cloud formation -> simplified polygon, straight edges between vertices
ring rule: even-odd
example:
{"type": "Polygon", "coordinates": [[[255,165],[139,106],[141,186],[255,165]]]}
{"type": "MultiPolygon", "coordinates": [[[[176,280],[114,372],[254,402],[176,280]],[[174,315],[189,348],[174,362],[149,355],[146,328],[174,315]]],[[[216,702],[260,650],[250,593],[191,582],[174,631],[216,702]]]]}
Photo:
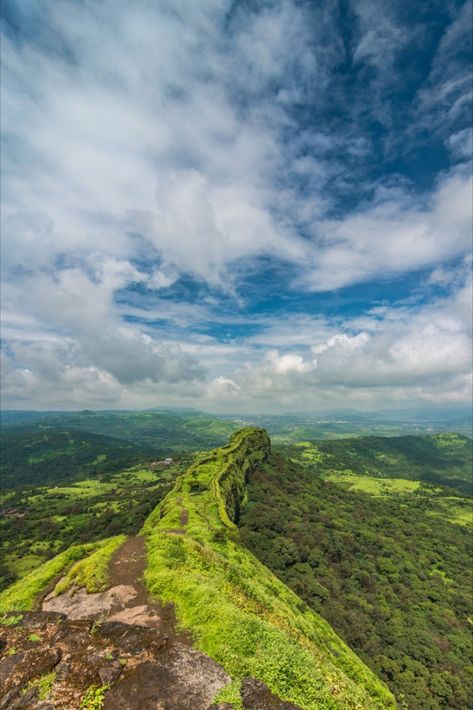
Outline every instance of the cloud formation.
{"type": "Polygon", "coordinates": [[[440,26],[439,13],[407,21],[400,3],[350,2],[344,15],[334,3],[311,4],[285,0],[248,4],[219,0],[192,3],[56,0],[31,3],[4,2],[2,102],[4,141],[2,233],[4,377],[5,406],[150,406],[157,403],[191,403],[195,406],[253,408],[292,407],[302,397],[305,408],[347,397],[360,402],[389,398],[465,399],[469,341],[463,257],[471,250],[471,141],[467,49],[472,3],[453,5],[440,26]],[[367,327],[350,326],[350,315],[323,310],[318,294],[365,288],[371,283],[412,278],[413,303],[400,306],[395,289],[374,317],[372,304],[361,307],[355,317],[367,327]],[[426,166],[424,149],[437,158],[426,166]],[[463,285],[451,281],[452,268],[463,285]]]}

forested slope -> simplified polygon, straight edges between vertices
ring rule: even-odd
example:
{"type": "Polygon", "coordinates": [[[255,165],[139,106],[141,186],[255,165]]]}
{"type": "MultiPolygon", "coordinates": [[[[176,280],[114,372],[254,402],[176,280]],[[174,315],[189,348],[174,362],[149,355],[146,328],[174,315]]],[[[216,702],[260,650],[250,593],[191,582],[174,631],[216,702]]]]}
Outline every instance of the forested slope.
{"type": "MultiPolygon", "coordinates": [[[[317,461],[318,454],[306,446],[299,449],[311,452],[303,465],[277,454],[252,474],[248,488],[249,500],[240,519],[241,539],[255,555],[315,610],[324,616],[358,654],[394,691],[399,702],[412,710],[433,710],[437,708],[464,708],[473,706],[473,678],[469,664],[473,656],[471,631],[471,593],[473,582],[471,567],[471,527],[452,523],[431,514],[439,500],[451,502],[451,498],[439,498],[421,490],[388,489],[380,496],[352,490],[323,478],[325,459],[317,461]]],[[[333,456],[330,460],[332,467],[354,465],[355,441],[346,443],[346,458],[340,461],[333,456]]],[[[385,440],[389,451],[396,450],[396,442],[385,440]]],[[[365,471],[366,458],[358,462],[360,471],[365,471]]],[[[359,450],[366,451],[366,442],[360,440],[359,450]]],[[[381,471],[382,463],[378,457],[377,471],[381,471]]],[[[425,442],[420,443],[414,450],[421,450],[425,442]]],[[[448,478],[448,465],[443,466],[448,478]]]]}

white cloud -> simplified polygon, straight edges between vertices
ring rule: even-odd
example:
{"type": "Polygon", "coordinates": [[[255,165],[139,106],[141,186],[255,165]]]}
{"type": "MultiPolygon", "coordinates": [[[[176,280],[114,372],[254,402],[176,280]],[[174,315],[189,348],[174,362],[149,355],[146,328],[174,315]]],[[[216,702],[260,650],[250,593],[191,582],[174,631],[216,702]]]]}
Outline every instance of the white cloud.
{"type": "Polygon", "coordinates": [[[440,181],[436,190],[423,205],[418,196],[395,191],[383,191],[382,199],[364,209],[339,220],[326,220],[321,227],[321,246],[315,246],[313,269],[302,278],[302,283],[315,290],[327,290],[366,280],[381,275],[403,273],[412,269],[424,268],[468,252],[471,248],[472,202],[472,177],[458,170],[448,174],[440,181]]]}
{"type": "MultiPolygon", "coordinates": [[[[338,155],[362,161],[372,150],[370,138],[355,131],[335,135],[318,120],[317,107],[332,102],[331,69],[345,59],[345,47],[333,30],[336,9],[283,0],[235,9],[230,0],[201,2],[40,1],[16,8],[28,33],[3,36],[3,125],[5,129],[2,246],[6,394],[7,402],[49,407],[48,403],[96,406],[147,406],[164,397],[170,402],[210,401],[246,405],[253,395],[283,407],[316,397],[371,397],[374,388],[425,396],[437,389],[456,397],[462,387],[467,346],[468,299],[444,263],[471,249],[471,179],[464,164],[440,176],[434,189],[425,194],[381,184],[373,197],[333,218],[330,184],[345,185],[347,167],[338,155]],[[361,315],[357,326],[311,313],[273,319],[262,314],[240,319],[242,326],[254,325],[258,333],[224,342],[202,334],[203,327],[238,321],[237,315],[219,312],[215,291],[233,299],[234,310],[246,298],[240,283],[264,258],[282,260],[296,276],[280,286],[322,291],[431,266],[431,285],[457,289],[456,299],[414,312],[400,308],[361,315]],[[214,290],[207,300],[196,290],[179,303],[165,296],[184,274],[214,290]],[[314,125],[300,130],[292,110],[309,98],[314,125]]],[[[456,159],[465,159],[470,133],[456,123],[468,100],[462,73],[455,73],[454,47],[462,30],[462,14],[446,33],[419,102],[418,113],[431,119],[437,105],[442,107],[439,129],[456,159]]],[[[388,23],[378,23],[373,2],[366,0],[355,5],[359,31],[353,61],[374,66],[380,81],[384,64],[393,64],[399,51],[409,39],[388,5],[382,5],[388,23]]]]}
{"type": "MultiPolygon", "coordinates": [[[[470,272],[465,270],[463,283],[457,284],[449,295],[414,308],[401,305],[374,310],[363,318],[338,324],[326,322],[323,329],[314,322],[314,332],[305,331],[305,347],[282,352],[272,349],[261,358],[236,369],[230,376],[234,388],[230,399],[223,390],[220,400],[235,411],[238,404],[240,411],[267,411],[270,404],[280,411],[289,409],[319,409],[332,406],[343,406],[348,400],[353,406],[372,407],[403,402],[410,404],[426,401],[468,403],[471,397],[471,361],[472,355],[471,322],[472,289],[470,272]]],[[[292,342],[287,329],[283,329],[280,342],[292,342]]],[[[295,334],[298,329],[297,322],[293,325],[295,334]]]]}
{"type": "Polygon", "coordinates": [[[228,401],[237,398],[240,391],[240,386],[230,379],[220,376],[209,382],[206,392],[207,397],[210,401],[214,400],[219,401],[223,400],[228,401]]]}

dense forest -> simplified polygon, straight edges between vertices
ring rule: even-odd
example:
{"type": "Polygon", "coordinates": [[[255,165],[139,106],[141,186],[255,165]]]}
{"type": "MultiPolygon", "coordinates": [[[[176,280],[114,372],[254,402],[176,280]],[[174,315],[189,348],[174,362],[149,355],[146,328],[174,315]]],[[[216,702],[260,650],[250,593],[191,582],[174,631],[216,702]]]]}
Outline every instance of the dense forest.
{"type": "Polygon", "coordinates": [[[197,411],[177,412],[164,410],[160,411],[131,411],[97,412],[85,410],[80,412],[60,413],[36,413],[36,415],[25,413],[4,413],[2,420],[2,428],[6,435],[15,428],[19,432],[21,424],[29,426],[30,430],[57,429],[68,431],[78,430],[92,434],[116,438],[142,448],[157,448],[162,452],[180,452],[199,449],[208,449],[226,442],[231,434],[240,427],[232,420],[223,420],[197,411]]]}
{"type": "Polygon", "coordinates": [[[3,489],[16,488],[27,485],[42,485],[75,480],[89,476],[96,476],[117,472],[139,462],[152,460],[161,453],[158,448],[138,446],[132,443],[100,434],[93,434],[79,430],[49,427],[18,426],[4,429],[1,433],[2,459],[0,469],[3,489]]]}
{"type": "Polygon", "coordinates": [[[241,516],[239,533],[246,545],[305,601],[323,616],[372,669],[384,679],[396,695],[401,706],[415,710],[432,710],[436,708],[464,708],[473,706],[473,644],[471,636],[471,592],[473,581],[471,566],[471,528],[428,516],[428,497],[421,491],[380,498],[346,489],[319,476],[316,467],[303,466],[280,455],[273,455],[270,461],[251,476],[249,487],[249,501],[241,516]]]}

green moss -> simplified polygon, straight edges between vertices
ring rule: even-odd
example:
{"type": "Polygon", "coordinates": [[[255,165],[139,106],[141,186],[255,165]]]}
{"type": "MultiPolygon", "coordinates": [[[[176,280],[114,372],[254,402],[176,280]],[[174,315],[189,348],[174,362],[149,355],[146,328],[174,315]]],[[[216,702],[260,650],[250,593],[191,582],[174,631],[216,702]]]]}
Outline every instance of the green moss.
{"type": "Polygon", "coordinates": [[[84,588],[90,593],[102,591],[107,588],[109,581],[109,572],[108,572],[110,560],[115,551],[126,541],[126,535],[118,535],[101,542],[101,546],[97,550],[87,557],[78,561],[60,581],[55,585],[54,594],[57,595],[62,593],[73,587],[80,588],[84,588]]]}
{"type": "Polygon", "coordinates": [[[102,543],[91,543],[71,546],[66,550],[40,566],[2,592],[0,596],[0,609],[5,611],[16,610],[30,610],[34,608],[37,598],[57,576],[61,574],[69,565],[80,559],[98,547],[102,543]]]}
{"type": "MultiPolygon", "coordinates": [[[[244,494],[246,477],[252,469],[266,458],[270,449],[269,439],[263,430],[245,429],[232,436],[229,445],[201,457],[177,482],[173,490],[150,516],[143,529],[148,544],[148,565],[145,577],[150,593],[165,602],[174,602],[180,625],[192,631],[197,646],[221,664],[235,681],[247,675],[259,678],[279,697],[295,703],[305,710],[329,708],[393,708],[395,704],[390,692],[339,638],[328,624],[312,611],[245,548],[240,544],[235,523],[244,494]],[[187,523],[182,524],[184,510],[187,523]]],[[[234,684],[229,692],[236,694],[234,684]]]]}
{"type": "Polygon", "coordinates": [[[23,618],[23,614],[12,615],[10,614],[2,614],[0,617],[0,625],[5,626],[15,626],[19,624],[23,618]]]}

